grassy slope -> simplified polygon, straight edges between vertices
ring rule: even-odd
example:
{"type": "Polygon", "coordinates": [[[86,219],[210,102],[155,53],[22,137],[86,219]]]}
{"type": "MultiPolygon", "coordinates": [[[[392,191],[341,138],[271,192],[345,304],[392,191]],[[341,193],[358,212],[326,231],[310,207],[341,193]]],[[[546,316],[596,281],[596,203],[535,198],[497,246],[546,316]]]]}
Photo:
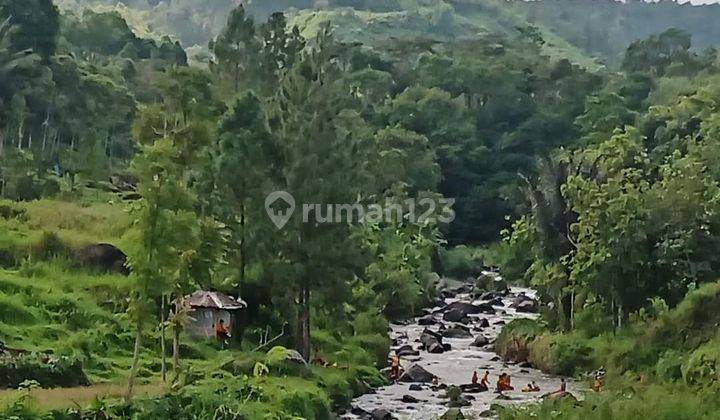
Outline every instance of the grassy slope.
{"type": "MultiPolygon", "coordinates": [[[[23,406],[30,413],[52,409],[65,409],[88,405],[97,397],[119,397],[130,366],[134,336],[126,312],[132,278],[109,274],[102,274],[77,267],[67,258],[46,257],[43,252],[48,245],[43,232],[56,233],[65,247],[73,249],[90,243],[107,242],[123,247],[123,235],[130,223],[122,203],[114,203],[92,193],[81,201],[43,200],[27,203],[0,202],[0,251],[15,255],[16,261],[0,267],[0,340],[11,348],[72,357],[80,360],[93,385],[89,387],[29,391],[23,406]]],[[[353,394],[366,386],[362,381],[379,384],[382,380],[374,367],[375,355],[364,350],[374,347],[387,353],[387,343],[357,337],[341,343],[329,334],[317,338],[326,359],[337,364],[329,368],[313,367],[313,372],[299,373],[270,366],[270,373],[256,378],[253,374],[255,362],[265,362],[265,354],[239,351],[218,351],[213,342],[183,342],[182,351],[185,373],[183,382],[190,385],[179,392],[187,398],[199,401],[200,410],[214,405],[226,406],[229,389],[252,390],[246,399],[231,402],[237,410],[253,418],[269,413],[288,413],[308,418],[325,416],[332,406],[348,403],[353,394]]],[[[159,336],[149,321],[143,336],[144,349],[141,360],[139,396],[149,398],[169,392],[169,399],[175,394],[160,382],[159,336]]],[[[24,392],[0,390],[0,417],[17,414],[14,403],[24,392]]],[[[148,399],[145,405],[162,407],[161,403],[148,399]]]]}
{"type": "Polygon", "coordinates": [[[10,347],[30,351],[47,352],[81,359],[92,379],[111,378],[126,369],[132,340],[127,321],[123,313],[132,281],[124,276],[96,273],[76,267],[68,259],[74,250],[92,243],[107,242],[120,245],[122,235],[128,226],[128,219],[122,204],[98,203],[83,205],[69,201],[42,200],[30,203],[0,202],[0,206],[13,209],[14,217],[0,217],[0,251],[13,256],[12,261],[5,260],[5,268],[0,268],[0,340],[10,347]],[[46,237],[48,233],[56,234],[62,244],[48,243],[46,237]],[[64,255],[52,257],[45,254],[54,250],[64,255]]]}

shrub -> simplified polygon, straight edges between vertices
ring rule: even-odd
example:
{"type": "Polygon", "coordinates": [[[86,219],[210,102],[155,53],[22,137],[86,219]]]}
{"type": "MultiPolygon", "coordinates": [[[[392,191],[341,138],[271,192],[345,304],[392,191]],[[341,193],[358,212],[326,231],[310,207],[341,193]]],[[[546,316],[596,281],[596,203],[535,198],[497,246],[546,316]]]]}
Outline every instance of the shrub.
{"type": "Polygon", "coordinates": [[[0,322],[1,322],[11,325],[26,325],[34,323],[36,320],[36,314],[28,308],[19,300],[17,295],[9,296],[3,293],[0,293],[0,322]]]}
{"type": "Polygon", "coordinates": [[[0,359],[0,383],[3,387],[16,388],[29,379],[36,381],[43,387],[61,387],[84,386],[89,385],[89,381],[82,368],[79,360],[62,357],[58,358],[35,354],[27,354],[16,356],[5,356],[0,359]]]}
{"type": "Polygon", "coordinates": [[[672,381],[682,378],[682,363],[683,357],[681,353],[673,350],[669,350],[662,354],[657,363],[655,369],[655,373],[661,378],[665,380],[672,381]]]}
{"type": "Polygon", "coordinates": [[[304,389],[293,389],[283,393],[279,396],[280,404],[284,411],[292,415],[308,419],[330,419],[330,403],[326,396],[317,390],[308,387],[304,389]]]}
{"type": "Polygon", "coordinates": [[[42,197],[54,197],[60,193],[61,189],[60,184],[56,179],[52,178],[48,178],[43,182],[42,189],[42,197]]]}
{"type": "Polygon", "coordinates": [[[474,249],[461,245],[454,248],[441,251],[440,255],[443,275],[460,279],[477,276],[482,270],[483,260],[474,249]]]}
{"type": "Polygon", "coordinates": [[[71,256],[71,250],[69,246],[67,246],[55,232],[44,232],[40,238],[36,243],[32,245],[31,252],[34,257],[40,259],[62,258],[71,256]]]}
{"type": "Polygon", "coordinates": [[[12,187],[6,196],[22,201],[30,201],[38,199],[41,197],[41,187],[36,183],[34,178],[29,175],[18,177],[13,189],[12,187]]]}
{"type": "Polygon", "coordinates": [[[692,389],[670,385],[652,384],[644,388],[639,392],[633,390],[632,385],[626,384],[623,391],[613,392],[588,393],[583,401],[579,402],[569,399],[546,399],[539,405],[495,407],[498,411],[500,420],[523,420],[531,418],[542,419],[579,419],[586,420],[631,419],[638,418],[670,420],[711,420],[717,418],[718,400],[712,393],[699,393],[692,389]]]}
{"type": "Polygon", "coordinates": [[[25,214],[25,209],[14,204],[9,202],[0,203],[0,217],[7,220],[12,219],[21,219],[25,214]]]}
{"type": "Polygon", "coordinates": [[[506,325],[499,334],[494,344],[494,350],[505,360],[524,361],[528,359],[530,351],[529,347],[531,342],[539,335],[546,330],[544,326],[537,321],[529,319],[515,319],[506,325]]]}
{"type": "Polygon", "coordinates": [[[582,333],[588,338],[598,336],[605,332],[612,331],[613,326],[611,316],[607,315],[607,311],[598,303],[594,303],[583,308],[575,314],[574,325],[576,330],[582,333]]]}
{"type": "Polygon", "coordinates": [[[535,338],[530,346],[530,352],[528,360],[536,367],[546,372],[568,376],[572,376],[580,372],[592,370],[593,366],[591,355],[593,350],[585,344],[585,340],[573,334],[555,334],[545,333],[535,338]]]}
{"type": "Polygon", "coordinates": [[[239,356],[235,356],[221,365],[220,369],[231,373],[234,375],[250,375],[253,373],[255,365],[260,362],[266,361],[266,357],[261,353],[242,352],[239,356]]]}
{"type": "Polygon", "coordinates": [[[383,365],[386,363],[388,352],[390,345],[390,340],[386,335],[376,334],[370,334],[366,335],[360,335],[352,337],[347,340],[348,345],[354,345],[364,350],[370,358],[370,363],[367,363],[368,367],[373,365],[378,366],[383,365]]]}
{"type": "Polygon", "coordinates": [[[362,312],[358,314],[352,322],[352,324],[355,334],[361,335],[364,334],[373,334],[386,332],[387,330],[388,321],[380,314],[375,312],[362,312]]]}
{"type": "Polygon", "coordinates": [[[319,385],[325,391],[336,407],[349,406],[353,397],[355,396],[354,387],[349,381],[355,378],[349,378],[346,372],[336,371],[325,369],[320,378],[319,385]]]}
{"type": "Polygon", "coordinates": [[[698,348],[689,355],[686,361],[682,366],[682,376],[686,384],[699,386],[717,384],[720,379],[720,344],[719,340],[712,340],[698,348]]]}

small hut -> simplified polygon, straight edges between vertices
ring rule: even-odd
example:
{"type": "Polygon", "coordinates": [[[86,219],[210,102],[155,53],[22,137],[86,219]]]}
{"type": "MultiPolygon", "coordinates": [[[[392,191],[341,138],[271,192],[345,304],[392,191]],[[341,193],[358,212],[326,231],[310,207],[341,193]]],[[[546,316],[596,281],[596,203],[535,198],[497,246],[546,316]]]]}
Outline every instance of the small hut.
{"type": "Polygon", "coordinates": [[[192,318],[186,327],[187,331],[191,336],[200,337],[215,337],[215,325],[220,319],[224,320],[225,326],[231,332],[234,324],[239,319],[238,312],[248,306],[240,297],[236,299],[232,297],[219,292],[207,291],[200,290],[186,297],[185,303],[191,308],[190,317],[192,318]]]}

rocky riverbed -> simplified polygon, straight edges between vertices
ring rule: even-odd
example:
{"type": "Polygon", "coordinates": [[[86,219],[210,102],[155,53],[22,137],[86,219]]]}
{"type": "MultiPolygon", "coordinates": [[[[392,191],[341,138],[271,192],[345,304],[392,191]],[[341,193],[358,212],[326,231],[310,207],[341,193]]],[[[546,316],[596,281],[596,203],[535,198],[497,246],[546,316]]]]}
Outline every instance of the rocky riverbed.
{"type": "MultiPolygon", "coordinates": [[[[427,310],[425,315],[403,324],[392,324],[393,350],[398,352],[404,372],[400,382],[377,389],[354,400],[352,413],[345,418],[366,418],[433,419],[445,414],[452,405],[459,405],[465,417],[480,418],[492,416],[488,411],[492,404],[520,404],[539,399],[543,394],[558,390],[561,378],[546,374],[526,364],[506,364],[494,353],[492,344],[506,323],[514,319],[538,317],[534,290],[513,287],[501,292],[477,293],[465,284],[446,289],[444,299],[437,301],[435,307],[427,310]],[[471,382],[473,370],[477,370],[480,377],[486,370],[490,371],[491,390],[484,392],[465,392],[452,403],[446,397],[448,388],[455,386],[460,387],[471,382]],[[502,372],[510,373],[515,391],[505,391],[502,396],[494,392],[495,383],[502,372]],[[520,389],[534,380],[542,390],[535,393],[523,393],[520,389]],[[434,385],[431,376],[438,377],[434,385]]],[[[568,381],[567,390],[578,396],[579,384],[568,381]]]]}

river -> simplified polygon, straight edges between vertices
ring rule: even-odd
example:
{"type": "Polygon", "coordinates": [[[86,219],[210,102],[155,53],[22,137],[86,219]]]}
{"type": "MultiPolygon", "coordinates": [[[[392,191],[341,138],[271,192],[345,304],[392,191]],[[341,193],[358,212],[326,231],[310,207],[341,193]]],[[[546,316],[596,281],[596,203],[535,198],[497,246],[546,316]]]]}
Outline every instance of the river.
{"type": "MultiPolygon", "coordinates": [[[[506,322],[519,318],[537,318],[537,314],[516,311],[511,305],[516,297],[521,294],[534,299],[535,291],[525,288],[511,287],[508,294],[492,305],[496,314],[469,314],[469,328],[473,337],[465,338],[443,338],[443,342],[450,344],[450,350],[439,354],[430,353],[422,349],[418,340],[424,329],[439,331],[442,325],[448,327],[454,324],[443,319],[442,305],[427,311],[438,323],[428,326],[418,324],[419,317],[406,324],[391,324],[391,333],[396,349],[403,345],[410,345],[419,351],[419,355],[401,357],[401,365],[405,370],[415,362],[439,378],[438,384],[455,385],[470,384],[473,370],[477,369],[479,376],[490,370],[491,391],[462,395],[469,396],[471,405],[460,408],[467,417],[478,418],[487,417],[491,404],[520,404],[536,401],[545,393],[557,390],[560,385],[560,378],[530,367],[504,363],[493,351],[492,344],[506,322]],[[498,394],[492,391],[501,372],[510,373],[515,390],[503,392],[510,400],[498,399],[498,394]],[[520,389],[534,380],[542,390],[536,393],[523,393],[520,389]],[[471,346],[478,333],[489,339],[489,344],[482,347],[471,346]],[[480,327],[483,318],[488,320],[489,326],[480,327]]],[[[410,391],[410,383],[402,382],[379,388],[352,401],[353,414],[348,414],[345,418],[357,418],[370,417],[370,413],[385,410],[397,419],[430,419],[437,418],[448,410],[448,399],[444,398],[445,390],[434,387],[428,383],[421,384],[421,390],[410,391]],[[406,402],[415,399],[419,402],[406,402]]],[[[461,293],[443,300],[445,305],[458,301],[476,304],[488,303],[489,300],[472,299],[468,293],[461,293]]],[[[566,389],[578,397],[581,385],[568,380],[566,389]]]]}

